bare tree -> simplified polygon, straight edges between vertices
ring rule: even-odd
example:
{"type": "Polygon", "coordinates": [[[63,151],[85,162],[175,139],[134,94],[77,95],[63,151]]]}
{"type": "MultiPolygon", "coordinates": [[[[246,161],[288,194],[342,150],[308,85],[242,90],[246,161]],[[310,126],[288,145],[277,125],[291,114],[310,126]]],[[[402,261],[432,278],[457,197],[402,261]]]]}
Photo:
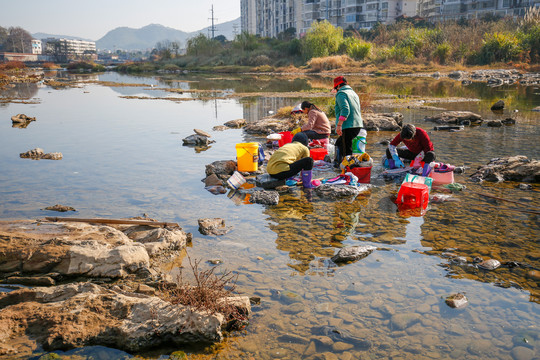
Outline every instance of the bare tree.
{"type": "Polygon", "coordinates": [[[8,37],[8,33],[7,29],[4,28],[0,26],[0,50],[1,50],[5,48],[5,44],[8,37]]]}
{"type": "Polygon", "coordinates": [[[10,27],[8,30],[8,35],[4,47],[5,51],[10,52],[16,52],[20,53],[31,52],[31,45],[32,37],[29,32],[20,27],[10,27]]]}

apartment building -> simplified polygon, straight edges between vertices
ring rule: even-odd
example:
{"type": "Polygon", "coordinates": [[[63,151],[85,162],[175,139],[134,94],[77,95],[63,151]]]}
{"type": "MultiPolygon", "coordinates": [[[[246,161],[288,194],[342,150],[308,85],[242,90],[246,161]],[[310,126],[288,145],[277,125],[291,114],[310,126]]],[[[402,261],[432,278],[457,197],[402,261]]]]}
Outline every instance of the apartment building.
{"type": "Polygon", "coordinates": [[[42,53],[42,42],[39,40],[33,39],[31,42],[32,54],[41,55],[42,53]]]}
{"type": "Polygon", "coordinates": [[[357,29],[370,28],[378,22],[391,23],[398,17],[403,15],[410,16],[416,15],[418,0],[241,0],[242,31],[246,31],[266,37],[275,37],[280,33],[291,27],[296,28],[296,34],[299,38],[309,29],[314,22],[326,20],[336,27],[357,29]]]}
{"type": "Polygon", "coordinates": [[[519,17],[523,16],[529,7],[540,7],[540,0],[419,0],[418,9],[418,14],[423,17],[436,21],[467,19],[479,18],[488,15],[499,16],[504,17],[508,16],[519,17]]]}
{"type": "Polygon", "coordinates": [[[463,18],[469,19],[482,17],[487,15],[520,17],[524,15],[529,7],[540,7],[540,0],[241,0],[242,31],[260,35],[264,37],[275,37],[280,33],[292,27],[296,28],[296,36],[300,37],[307,32],[314,22],[326,20],[336,27],[358,29],[369,29],[378,23],[391,24],[400,16],[412,17],[417,15],[426,19],[433,21],[453,20],[463,18]]]}
{"type": "Polygon", "coordinates": [[[241,0],[241,12],[242,16],[254,13],[254,24],[250,23],[250,20],[241,19],[242,27],[242,31],[245,31],[267,37],[276,37],[281,33],[291,28],[295,28],[297,33],[301,23],[302,0],[241,0]]]}
{"type": "Polygon", "coordinates": [[[41,40],[45,54],[52,56],[58,61],[64,62],[74,60],[84,59],[97,60],[97,54],[95,42],[89,41],[66,39],[47,38],[41,40]]]}
{"type": "Polygon", "coordinates": [[[241,31],[246,32],[252,34],[256,34],[256,0],[241,0],[240,4],[241,10],[241,31]]]}

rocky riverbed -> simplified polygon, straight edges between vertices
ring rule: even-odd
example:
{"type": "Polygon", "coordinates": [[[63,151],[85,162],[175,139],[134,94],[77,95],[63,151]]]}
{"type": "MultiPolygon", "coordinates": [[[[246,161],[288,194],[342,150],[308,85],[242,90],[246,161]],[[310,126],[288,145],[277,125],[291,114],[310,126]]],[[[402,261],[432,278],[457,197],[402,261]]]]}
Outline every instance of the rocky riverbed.
{"type": "MultiPolygon", "coordinates": [[[[136,352],[164,345],[181,347],[186,344],[207,344],[223,341],[223,330],[229,325],[229,318],[223,314],[176,303],[169,293],[178,286],[159,265],[177,257],[191,239],[191,235],[178,227],[165,227],[146,225],[102,225],[80,222],[12,221],[0,223],[0,328],[7,329],[0,334],[0,355],[24,357],[30,343],[32,349],[42,348],[47,351],[60,350],[99,344],[131,352],[136,352]]],[[[247,315],[250,311],[250,300],[246,296],[222,299],[238,308],[240,313],[247,315]]]]}

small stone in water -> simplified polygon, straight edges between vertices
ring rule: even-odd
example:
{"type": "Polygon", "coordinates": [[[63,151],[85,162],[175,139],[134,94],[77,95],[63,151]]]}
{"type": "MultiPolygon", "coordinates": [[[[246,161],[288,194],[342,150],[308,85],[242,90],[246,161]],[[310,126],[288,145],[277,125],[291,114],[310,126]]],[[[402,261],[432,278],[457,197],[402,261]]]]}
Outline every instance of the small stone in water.
{"type": "Polygon", "coordinates": [[[447,297],[445,301],[447,305],[453,308],[460,308],[464,306],[468,303],[468,301],[464,294],[458,293],[457,294],[449,295],[451,296],[447,297]]]}
{"type": "Polygon", "coordinates": [[[487,260],[482,262],[478,264],[478,267],[487,270],[494,270],[500,266],[502,264],[497,260],[493,259],[489,259],[487,260]]]}
{"type": "Polygon", "coordinates": [[[213,265],[217,265],[222,263],[222,260],[218,259],[211,259],[207,261],[209,262],[208,263],[212,264],[213,265]]]}

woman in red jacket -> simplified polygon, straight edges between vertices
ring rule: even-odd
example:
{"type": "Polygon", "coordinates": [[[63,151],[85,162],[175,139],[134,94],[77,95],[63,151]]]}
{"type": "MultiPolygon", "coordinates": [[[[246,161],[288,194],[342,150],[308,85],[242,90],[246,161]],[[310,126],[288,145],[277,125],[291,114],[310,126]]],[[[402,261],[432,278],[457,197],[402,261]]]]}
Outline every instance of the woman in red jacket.
{"type": "Polygon", "coordinates": [[[401,131],[390,143],[386,151],[386,155],[389,161],[390,168],[401,167],[405,167],[400,158],[401,158],[413,161],[417,156],[423,152],[423,160],[425,164],[423,169],[422,176],[427,176],[431,170],[430,163],[436,159],[433,143],[431,141],[427,133],[424,129],[415,126],[411,124],[405,124],[401,131]],[[402,141],[408,149],[398,149],[397,147],[402,141]]]}

